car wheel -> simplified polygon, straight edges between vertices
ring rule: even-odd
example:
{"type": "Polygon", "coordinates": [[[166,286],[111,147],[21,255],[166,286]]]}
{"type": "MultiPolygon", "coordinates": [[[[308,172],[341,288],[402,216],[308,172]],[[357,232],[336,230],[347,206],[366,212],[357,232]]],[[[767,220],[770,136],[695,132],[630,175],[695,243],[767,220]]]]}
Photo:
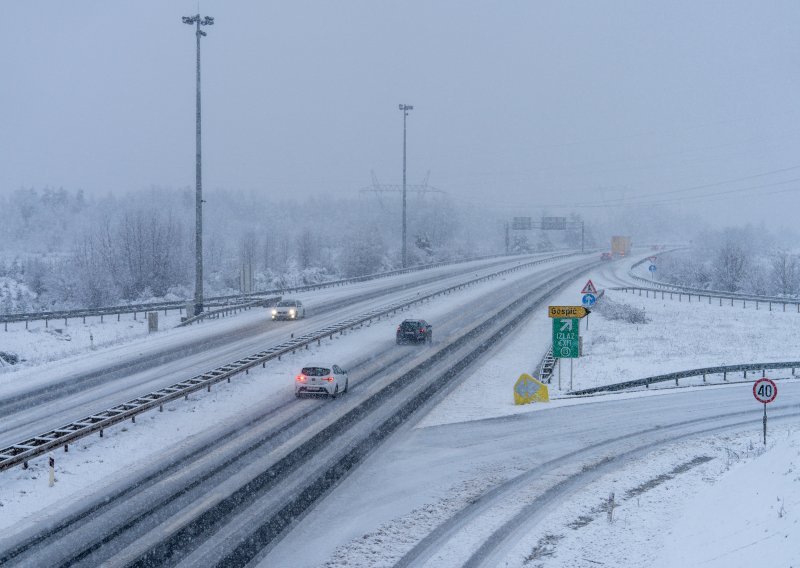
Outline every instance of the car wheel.
{"type": "Polygon", "coordinates": [[[334,399],[337,398],[337,397],[339,393],[339,388],[338,383],[335,387],[334,392],[329,396],[334,399]]]}
{"type": "Polygon", "coordinates": [[[348,392],[349,384],[349,379],[350,378],[346,379],[345,388],[344,386],[343,394],[348,392]]]}
{"type": "Polygon", "coordinates": [[[301,393],[299,392],[295,392],[296,399],[297,398],[301,398],[301,393]]]}

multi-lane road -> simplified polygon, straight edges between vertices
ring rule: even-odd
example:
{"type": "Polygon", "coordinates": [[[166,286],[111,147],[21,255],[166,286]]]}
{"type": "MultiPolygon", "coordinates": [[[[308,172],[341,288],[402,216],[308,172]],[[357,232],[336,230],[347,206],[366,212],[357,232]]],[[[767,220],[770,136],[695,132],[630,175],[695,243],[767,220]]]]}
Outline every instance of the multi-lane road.
{"type": "MultiPolygon", "coordinates": [[[[336,482],[399,423],[396,417],[410,415],[415,407],[435,394],[439,386],[457,376],[456,370],[503,338],[515,321],[597,261],[594,254],[546,263],[509,274],[440,302],[432,301],[424,309],[435,314],[436,343],[429,349],[398,348],[390,331],[380,346],[369,342],[371,352],[353,352],[343,364],[350,368],[352,393],[332,404],[318,400],[296,401],[284,388],[273,392],[259,408],[221,426],[209,421],[209,430],[175,452],[170,463],[160,463],[110,487],[100,487],[78,507],[74,507],[49,523],[7,538],[0,543],[2,561],[23,564],[169,564],[200,553],[199,563],[247,561],[280,535],[267,524],[240,521],[252,499],[261,507],[258,517],[288,511],[283,517],[276,516],[271,523],[287,526],[301,510],[293,500],[297,493],[336,482]],[[205,541],[221,541],[212,554],[194,551],[205,541]],[[242,541],[258,543],[246,550],[240,548],[242,541]],[[332,476],[326,466],[339,472],[332,476]]],[[[6,404],[9,420],[2,423],[6,442],[90,412],[246,354],[262,350],[266,344],[285,339],[288,331],[299,335],[358,311],[514,267],[522,261],[518,258],[487,262],[482,266],[453,266],[437,275],[420,273],[411,282],[371,282],[368,290],[330,291],[322,298],[305,297],[309,318],[286,325],[243,317],[240,329],[227,327],[225,336],[171,338],[171,345],[149,347],[167,353],[163,356],[131,356],[131,366],[102,372],[90,368],[38,383],[6,404]]],[[[352,333],[351,342],[370,331],[352,333]]]]}
{"type": "MultiPolygon", "coordinates": [[[[350,371],[351,393],[336,400],[294,399],[290,375],[284,382],[262,385],[259,400],[242,401],[242,411],[225,418],[201,416],[195,430],[176,446],[141,455],[141,464],[83,492],[82,501],[48,513],[44,522],[11,527],[0,541],[0,564],[39,566],[320,566],[358,540],[383,542],[370,553],[376,564],[406,566],[502,566],[511,550],[552,507],[596,478],[660,447],[693,437],[757,426],[759,418],[741,392],[747,385],[629,399],[612,396],[517,416],[422,428],[415,426],[478,361],[486,359],[531,313],[588,270],[601,285],[625,284],[626,263],[599,263],[596,254],[566,258],[513,272],[414,308],[413,313],[434,322],[435,342],[431,347],[395,346],[393,320],[359,330],[315,351],[314,357],[333,357],[350,371]],[[451,494],[456,486],[471,496],[462,502],[451,494]]],[[[53,368],[26,388],[7,389],[0,438],[5,444],[279,343],[289,334],[302,334],[372,308],[508,269],[522,261],[517,258],[454,266],[302,296],[309,309],[306,321],[270,323],[262,311],[165,336],[165,340],[115,349],[116,356],[104,355],[53,368]]],[[[786,383],[772,411],[773,420],[798,420],[800,387],[786,383]]],[[[294,364],[302,366],[304,354],[296,354],[294,364]]]]}

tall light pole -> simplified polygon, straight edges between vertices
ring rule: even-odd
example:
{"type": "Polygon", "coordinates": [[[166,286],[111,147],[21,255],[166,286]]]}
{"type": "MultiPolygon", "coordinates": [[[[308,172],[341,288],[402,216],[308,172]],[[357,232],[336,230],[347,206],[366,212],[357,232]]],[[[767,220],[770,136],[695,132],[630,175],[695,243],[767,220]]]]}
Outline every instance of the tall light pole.
{"type": "Polygon", "coordinates": [[[408,115],[408,111],[413,110],[413,106],[400,103],[399,108],[403,113],[403,175],[402,198],[402,268],[407,267],[407,202],[406,179],[406,120],[408,115]]]}
{"type": "Polygon", "coordinates": [[[203,312],[203,269],[202,226],[202,179],[201,156],[201,76],[200,53],[200,37],[208,35],[200,27],[214,24],[214,18],[206,16],[202,19],[199,13],[193,16],[182,18],[183,23],[196,26],[196,126],[196,229],[195,242],[196,264],[196,275],[194,305],[194,316],[203,312]]]}

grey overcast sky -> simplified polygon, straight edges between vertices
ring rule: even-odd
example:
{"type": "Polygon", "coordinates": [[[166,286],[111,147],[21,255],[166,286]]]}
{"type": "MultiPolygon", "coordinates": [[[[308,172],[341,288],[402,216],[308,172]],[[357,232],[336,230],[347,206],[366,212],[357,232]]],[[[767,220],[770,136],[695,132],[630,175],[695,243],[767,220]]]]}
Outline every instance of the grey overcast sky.
{"type": "MultiPolygon", "coordinates": [[[[431,169],[430,182],[460,200],[496,203],[518,213],[545,206],[555,213],[560,205],[634,202],[710,211],[726,222],[770,219],[789,224],[800,202],[800,160],[800,1],[541,2],[527,1],[241,1],[202,0],[201,13],[217,19],[203,43],[204,187],[255,190],[273,198],[313,195],[355,196],[374,170],[381,181],[398,183],[401,176],[402,118],[398,103],[414,104],[409,120],[409,180],[418,181],[431,169]]],[[[0,92],[0,191],[49,185],[95,192],[139,190],[152,186],[183,187],[194,184],[194,34],[180,19],[197,11],[197,2],[178,0],[52,1],[4,2],[0,52],[4,85],[0,92]]]]}

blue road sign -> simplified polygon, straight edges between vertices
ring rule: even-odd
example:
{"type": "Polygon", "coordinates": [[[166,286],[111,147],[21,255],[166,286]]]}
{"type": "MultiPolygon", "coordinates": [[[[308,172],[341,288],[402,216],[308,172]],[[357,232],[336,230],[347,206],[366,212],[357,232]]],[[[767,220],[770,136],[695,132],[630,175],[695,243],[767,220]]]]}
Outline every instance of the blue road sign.
{"type": "Polygon", "coordinates": [[[585,307],[592,307],[596,302],[596,297],[594,294],[588,293],[583,295],[582,300],[582,305],[585,307]]]}
{"type": "Polygon", "coordinates": [[[651,272],[655,272],[657,269],[656,265],[652,264],[649,267],[649,271],[651,272]]]}

